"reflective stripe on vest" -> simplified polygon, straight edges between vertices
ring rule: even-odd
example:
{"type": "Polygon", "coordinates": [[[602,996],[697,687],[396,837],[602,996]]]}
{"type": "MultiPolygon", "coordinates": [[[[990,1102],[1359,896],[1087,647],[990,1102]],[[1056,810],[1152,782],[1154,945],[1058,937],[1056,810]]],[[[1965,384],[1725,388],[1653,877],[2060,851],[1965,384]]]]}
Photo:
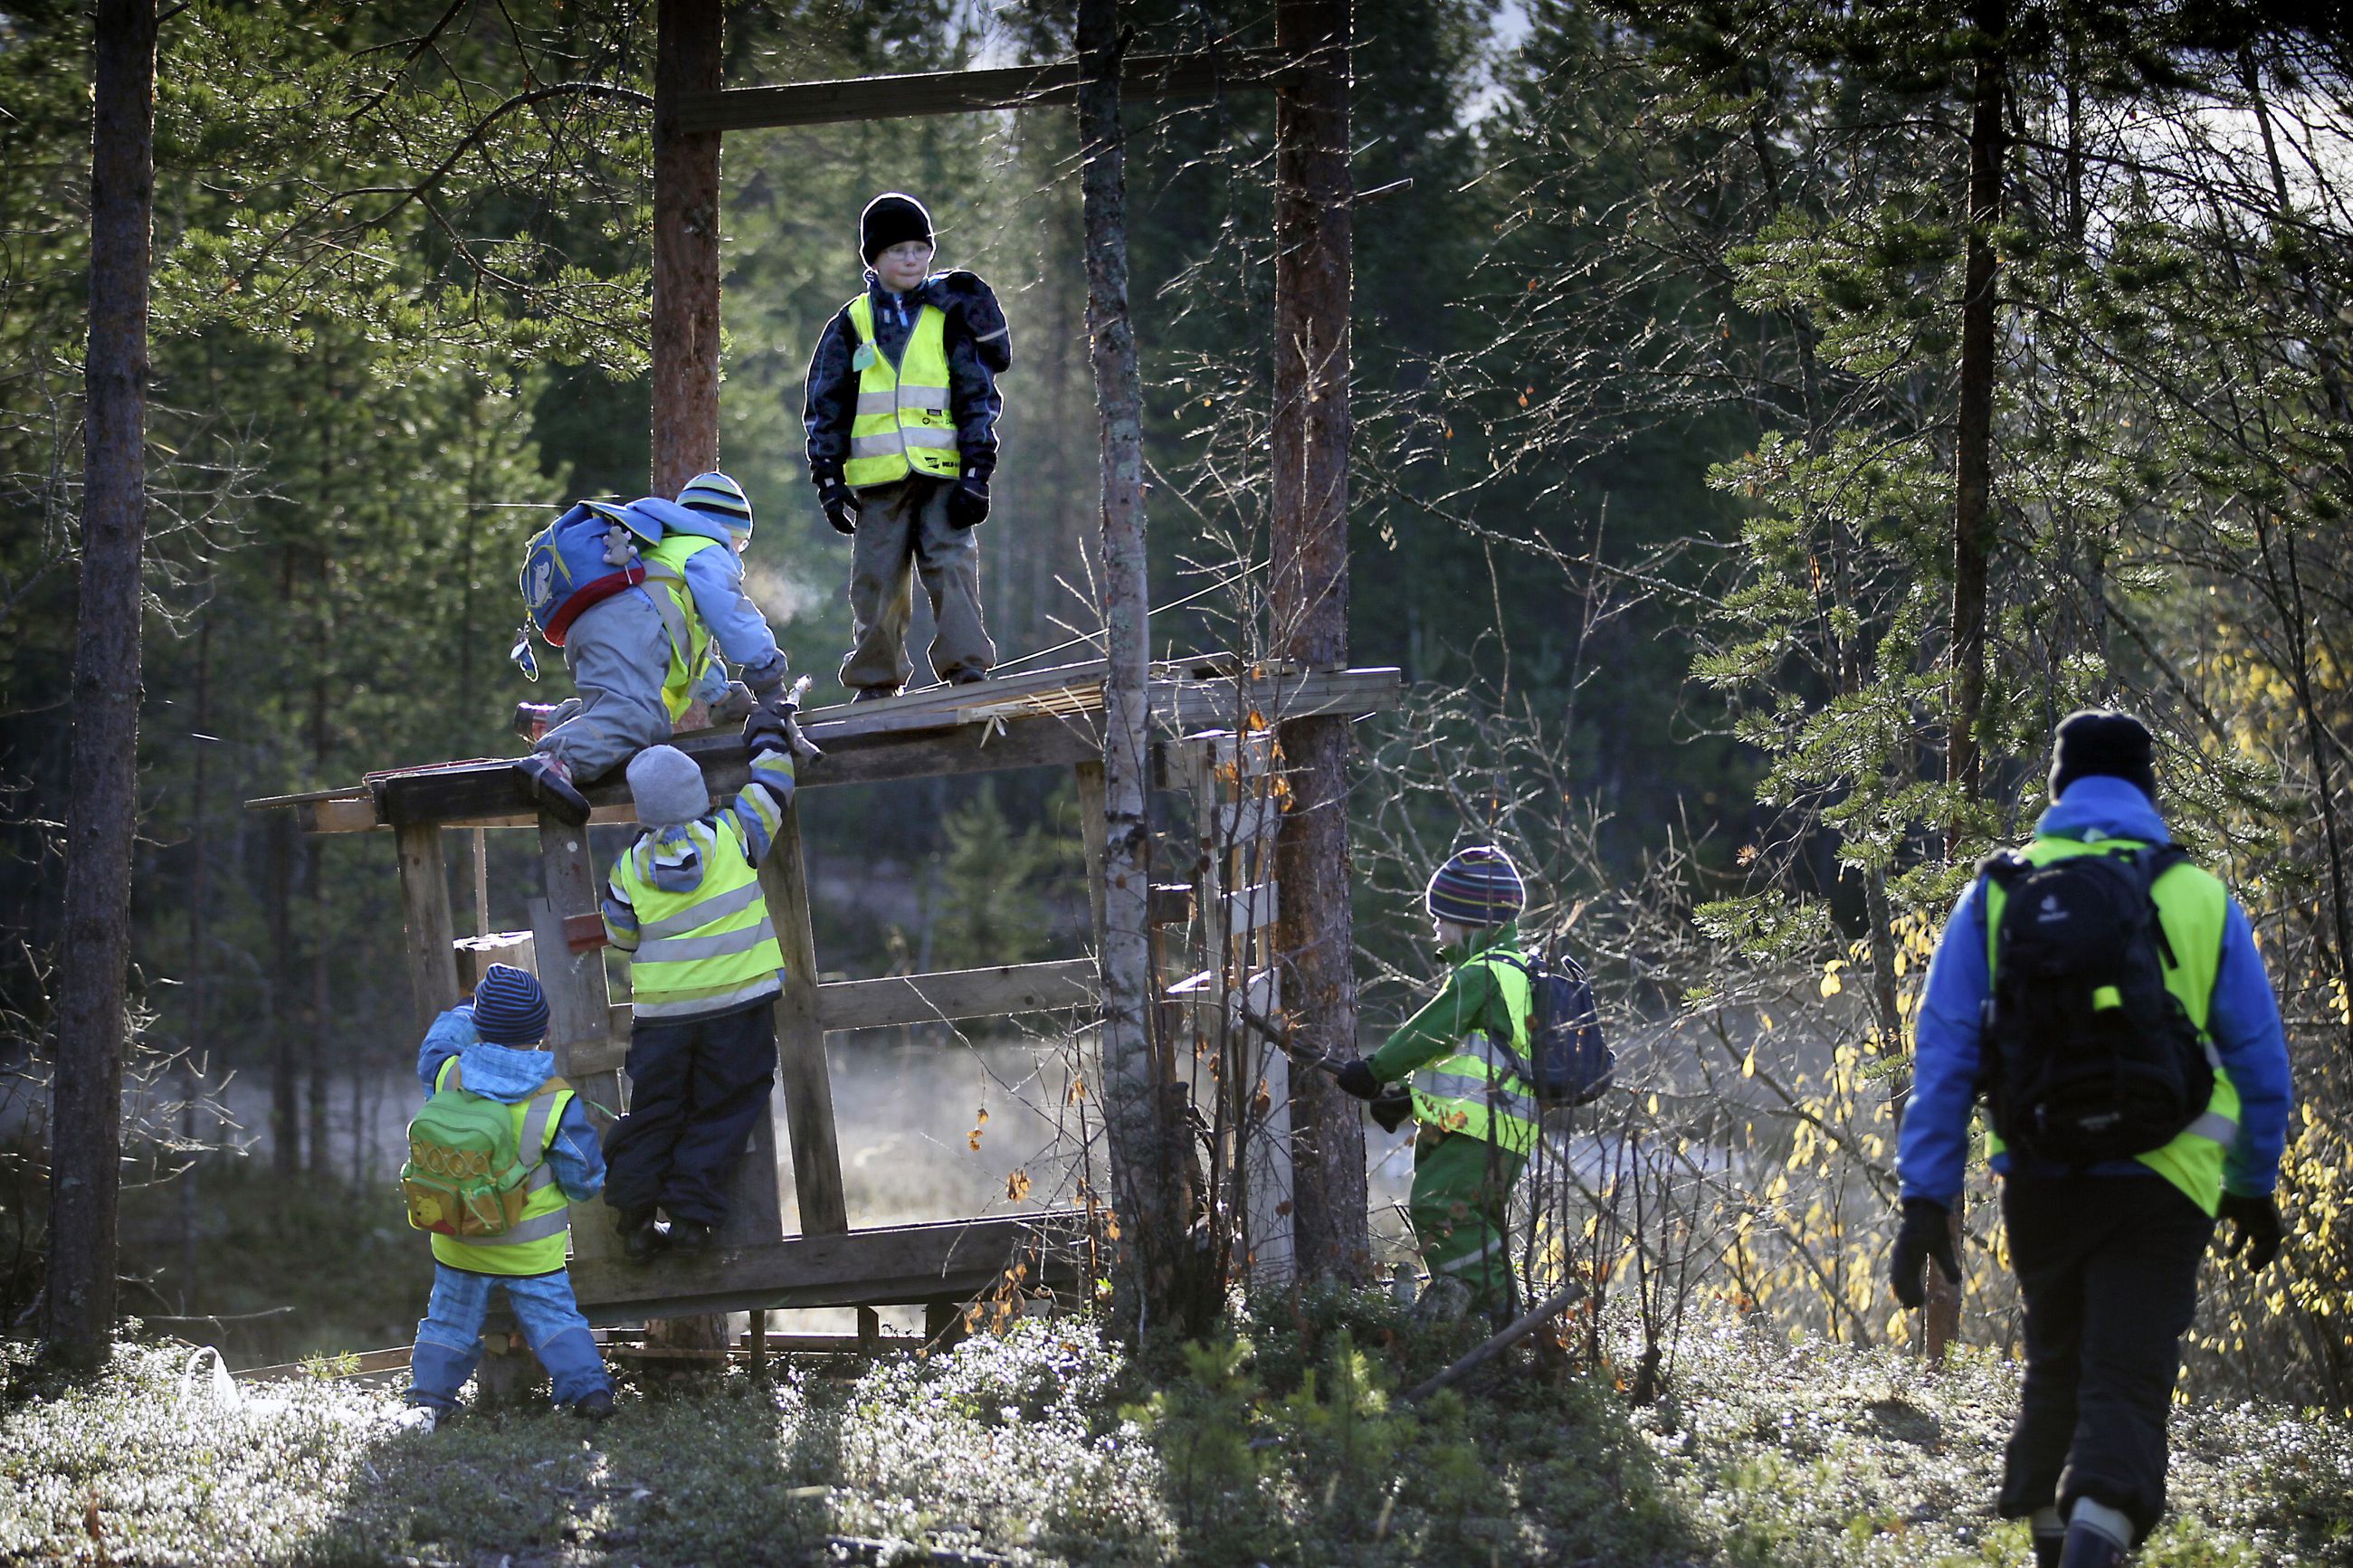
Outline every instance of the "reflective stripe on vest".
{"type": "Polygon", "coordinates": [[[681,1017],[718,1013],[778,993],[783,959],[758,882],[731,817],[722,816],[646,835],[626,854],[613,874],[638,915],[640,940],[631,963],[634,1016],[640,1018],[681,1017]],[[699,884],[686,892],[663,890],[654,879],[657,856],[679,847],[680,835],[694,847],[702,871],[699,884]]]}
{"type": "MultiPolygon", "coordinates": [[[[544,1159],[557,1131],[564,1108],[575,1096],[562,1078],[551,1078],[529,1097],[508,1107],[514,1119],[518,1156],[529,1172],[525,1184],[528,1197],[517,1224],[501,1236],[461,1240],[436,1233],[431,1237],[433,1253],[438,1262],[475,1273],[519,1277],[551,1273],[565,1267],[568,1201],[554,1184],[554,1173],[544,1159]]],[[[436,1087],[464,1092],[459,1058],[451,1057],[437,1076],[436,1087]]]]}
{"type": "MultiPolygon", "coordinates": [[[[1525,1157],[1537,1142],[1541,1111],[1535,1096],[1513,1070],[1509,1056],[1481,1030],[1473,1029],[1453,1054],[1435,1059],[1411,1073],[1409,1082],[1417,1121],[1445,1131],[1476,1137],[1525,1157]]],[[[1475,955],[1468,963],[1483,964],[1499,985],[1513,1034],[1512,1047],[1525,1051],[1531,1006],[1531,986],[1520,953],[1494,948],[1475,955]],[[1518,959],[1520,964],[1494,962],[1505,958],[1518,959]]]]}
{"type": "Polygon", "coordinates": [[[642,557],[647,564],[647,582],[642,585],[662,615],[670,647],[670,660],[662,692],[666,710],[673,724],[683,717],[712,655],[710,629],[696,609],[684,573],[687,559],[704,548],[730,548],[704,536],[670,532],[642,557]]]}
{"type": "MultiPolygon", "coordinates": [[[[2228,913],[2228,890],[2214,875],[2185,861],[2170,867],[2150,888],[2166,939],[2180,966],[2164,966],[2165,986],[2182,1005],[2214,1065],[2215,1083],[2207,1110],[2168,1143],[2134,1158],[2164,1176],[2211,1215],[2218,1212],[2225,1152],[2237,1135],[2241,1105],[2239,1093],[2213,1052],[2208,1025],[2228,913]]],[[[2037,837],[2021,853],[2037,867],[2082,855],[2149,848],[2143,841],[2116,838],[2085,841],[2062,837],[2037,837]]],[[[1985,882],[1989,989],[1990,993],[2006,893],[1989,878],[1985,882]]],[[[2005,1151],[2000,1138],[1989,1134],[1989,1154],[2005,1151]]]]}
{"type": "Polygon", "coordinates": [[[892,483],[913,472],[954,480],[962,473],[950,405],[949,370],[944,350],[944,313],[933,305],[921,306],[899,364],[894,367],[879,349],[874,330],[872,294],[863,292],[846,308],[865,364],[861,368],[844,480],[854,489],[892,483]]]}

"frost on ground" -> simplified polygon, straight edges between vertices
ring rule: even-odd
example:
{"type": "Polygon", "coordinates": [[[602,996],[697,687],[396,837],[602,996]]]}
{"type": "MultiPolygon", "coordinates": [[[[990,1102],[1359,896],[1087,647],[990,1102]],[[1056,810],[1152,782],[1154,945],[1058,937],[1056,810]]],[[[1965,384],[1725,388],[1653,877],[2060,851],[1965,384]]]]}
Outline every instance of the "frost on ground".
{"type": "MultiPolygon", "coordinates": [[[[1704,1323],[1683,1343],[1672,1398],[1630,1412],[1609,1376],[1554,1362],[1409,1411],[1393,1394],[1461,1348],[1462,1334],[1418,1332],[1384,1302],[1361,1299],[1278,1310],[1216,1343],[1155,1352],[1149,1377],[1077,1321],[1032,1321],[929,1361],[892,1360],[848,1381],[794,1373],[767,1387],[738,1374],[693,1393],[629,1392],[616,1420],[594,1429],[543,1409],[471,1417],[428,1435],[396,1430],[393,1395],[322,1380],[270,1386],[242,1413],[181,1393],[185,1347],[124,1346],[105,1377],[79,1387],[44,1384],[12,1347],[9,1403],[0,1408],[0,1560],[164,1564],[750,1564],[871,1560],[1089,1563],[1928,1564],[2021,1562],[2023,1531],[1990,1517],[1991,1485],[2016,1391],[2013,1367],[1966,1353],[1940,1374],[1901,1354],[1778,1342],[1728,1318],[1704,1323]]],[[[2175,1513],[2144,1559],[2153,1565],[2353,1563],[2353,1428],[2274,1407],[2184,1405],[2175,1419],[2175,1513]]]]}

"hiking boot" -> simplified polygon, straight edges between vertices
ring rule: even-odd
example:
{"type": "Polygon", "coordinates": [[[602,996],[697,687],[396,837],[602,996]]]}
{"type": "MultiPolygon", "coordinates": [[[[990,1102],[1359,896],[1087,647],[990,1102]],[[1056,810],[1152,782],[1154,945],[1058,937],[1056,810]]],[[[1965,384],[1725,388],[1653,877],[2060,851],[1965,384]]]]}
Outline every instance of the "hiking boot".
{"type": "Polygon", "coordinates": [[[2078,1522],[2072,1526],[2063,1540],[2063,1547],[2057,1560],[2058,1568],[2121,1568],[2126,1560],[2127,1551],[2103,1531],[2078,1522]]]}
{"type": "Polygon", "coordinates": [[[533,801],[560,821],[576,826],[586,824],[591,808],[584,795],[575,786],[566,765],[548,753],[535,752],[512,764],[533,801]]]}
{"type": "Polygon", "coordinates": [[[590,1423],[601,1423],[610,1418],[615,1413],[615,1401],[612,1393],[607,1389],[598,1389],[568,1405],[571,1414],[590,1423]]]}
{"type": "Polygon", "coordinates": [[[642,1263],[649,1261],[669,1247],[672,1240],[671,1229],[657,1220],[651,1212],[639,1215],[624,1215],[618,1223],[625,1255],[630,1262],[642,1263]]]}
{"type": "Polygon", "coordinates": [[[854,688],[849,700],[852,704],[892,698],[900,695],[900,687],[873,686],[854,688]]]}
{"type": "Polygon", "coordinates": [[[565,704],[560,703],[539,703],[522,701],[517,703],[511,727],[516,735],[534,742],[560,721],[556,716],[565,704]]]}
{"type": "Polygon", "coordinates": [[[407,1405],[393,1418],[392,1425],[397,1431],[412,1431],[428,1434],[436,1430],[440,1419],[440,1414],[435,1406],[420,1404],[413,1404],[407,1405]]]}
{"type": "Polygon", "coordinates": [[[681,1256],[691,1257],[701,1255],[711,1247],[713,1228],[704,1222],[673,1219],[670,1226],[670,1240],[672,1250],[681,1256]]]}
{"type": "Polygon", "coordinates": [[[984,683],[988,679],[988,671],[985,670],[964,669],[959,671],[951,678],[951,685],[957,687],[984,683]]]}

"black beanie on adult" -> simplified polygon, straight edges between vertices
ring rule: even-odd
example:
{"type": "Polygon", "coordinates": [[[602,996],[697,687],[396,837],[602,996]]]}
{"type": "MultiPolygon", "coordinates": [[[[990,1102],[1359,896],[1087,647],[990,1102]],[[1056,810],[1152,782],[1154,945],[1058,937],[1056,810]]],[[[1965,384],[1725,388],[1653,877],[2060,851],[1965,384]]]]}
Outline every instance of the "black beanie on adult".
{"type": "Polygon", "coordinates": [[[2089,774],[2122,778],[2137,786],[2154,802],[2157,794],[2152,737],[2144,725],[2127,714],[2110,710],[2079,710],[2061,722],[2055,735],[2048,787],[2052,800],[2060,799],[2068,783],[2089,774]]]}
{"type": "Polygon", "coordinates": [[[879,195],[863,209],[860,227],[860,256],[870,267],[879,253],[893,245],[913,239],[929,245],[935,243],[929,211],[913,197],[896,192],[879,195]]]}

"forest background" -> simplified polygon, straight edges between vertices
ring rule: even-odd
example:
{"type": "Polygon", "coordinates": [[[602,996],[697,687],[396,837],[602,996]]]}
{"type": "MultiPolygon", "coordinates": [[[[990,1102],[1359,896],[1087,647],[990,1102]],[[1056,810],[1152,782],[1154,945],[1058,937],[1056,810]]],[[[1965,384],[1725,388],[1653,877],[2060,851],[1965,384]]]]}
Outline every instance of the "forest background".
{"type": "MultiPolygon", "coordinates": [[[[1955,24],[1943,8],[1369,1],[1358,12],[1352,662],[1397,665],[1417,684],[1415,704],[1366,731],[1356,802],[1368,1033],[1402,1016],[1426,965],[1411,903],[1431,860],[1467,837],[1519,856],[1596,967],[1630,1047],[1615,1181],[1672,1195],[1647,1222],[1595,1218],[1560,1237],[1598,1279],[1630,1261],[1645,1314],[1720,1293],[1741,1310],[1865,1343],[1910,1335],[1875,1284],[1907,1015],[1940,914],[1977,855],[2031,826],[2058,715],[2113,700],[2161,732],[2165,805],[2253,915],[2292,1031],[2300,1100],[2286,1184],[2291,1260],[2263,1284],[2222,1278],[2200,1375],[2250,1391],[2346,1402],[2353,1393],[2346,811],[2353,800],[2353,562],[2346,549],[2351,99],[2343,41],[2258,6],[1979,8],[1997,32],[1955,24]],[[1974,231],[1995,272],[1982,689],[1955,679],[1957,454],[1973,151],[2000,196],[1974,231]]],[[[160,1176],[195,1158],[176,1099],[219,1099],[232,1076],[268,1093],[253,1153],[170,1187],[182,1248],[138,1253],[153,1311],[199,1320],[227,1310],[218,1241],[290,1185],[336,1208],[389,1174],[343,1130],[415,1049],[384,847],[300,837],[244,798],[349,782],[370,768],[517,751],[512,705],[520,542],[572,496],[639,493],[644,477],[651,7],[216,4],[170,14],[159,65],[148,649],[142,705],[134,1003],[158,1107],[141,1155],[160,1176]]],[[[798,429],[801,372],[817,332],[857,284],[855,219],[874,192],[911,190],[930,204],[944,264],[994,281],[1014,327],[1005,458],[984,540],[992,629],[1008,659],[1082,658],[1094,625],[1092,394],[1084,352],[1075,135],[1059,108],[736,135],[727,142],[722,462],[746,484],[756,596],[821,684],[840,656],[848,546],[809,502],[798,429]]],[[[0,1307],[14,1321],[38,1289],[40,1041],[60,881],[85,285],[88,21],[76,6],[0,11],[0,744],[9,874],[0,879],[9,1139],[0,1307]]],[[[1250,567],[1265,556],[1271,104],[1251,94],[1130,110],[1131,248],[1148,406],[1155,650],[1261,646],[1265,608],[1250,567]]],[[[1076,952],[1084,921],[1073,805],[1052,778],[830,792],[806,812],[822,965],[854,976],[1076,952]]],[[[1067,55],[1069,17],[1043,5],[738,5],[729,12],[732,86],[1067,55]]],[[[1140,48],[1242,47],[1270,40],[1257,8],[1134,5],[1140,48]]],[[[2012,1331],[1982,1203],[1970,1333],[2000,1342],[2012,1331]]],[[[521,924],[522,852],[492,844],[492,926],[521,924]]]]}

